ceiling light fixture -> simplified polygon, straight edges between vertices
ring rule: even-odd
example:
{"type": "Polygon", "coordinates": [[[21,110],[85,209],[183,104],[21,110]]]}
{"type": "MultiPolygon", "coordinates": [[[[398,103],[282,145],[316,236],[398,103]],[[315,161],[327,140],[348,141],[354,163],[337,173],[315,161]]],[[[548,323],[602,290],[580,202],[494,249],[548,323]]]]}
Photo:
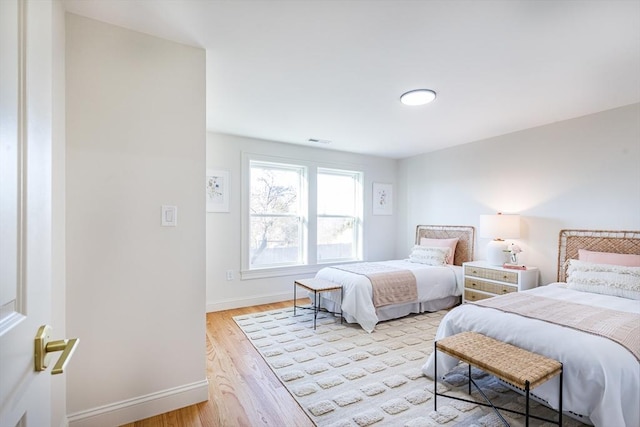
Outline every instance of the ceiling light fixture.
{"type": "Polygon", "coordinates": [[[428,89],[415,89],[407,92],[401,95],[400,100],[403,104],[411,106],[415,106],[424,105],[429,103],[436,99],[436,92],[432,90],[428,89]]]}

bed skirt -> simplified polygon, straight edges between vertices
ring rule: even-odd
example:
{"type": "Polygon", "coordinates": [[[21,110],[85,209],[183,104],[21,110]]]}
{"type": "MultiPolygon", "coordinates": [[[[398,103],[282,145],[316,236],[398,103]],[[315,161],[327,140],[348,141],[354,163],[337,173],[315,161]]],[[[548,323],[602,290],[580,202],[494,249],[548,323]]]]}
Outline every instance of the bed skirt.
{"type": "MultiPolygon", "coordinates": [[[[427,312],[433,312],[453,307],[460,304],[461,300],[461,296],[450,296],[440,299],[421,302],[416,302],[384,306],[376,309],[377,316],[379,321],[383,321],[403,317],[412,314],[427,312]]],[[[321,297],[321,307],[325,308],[330,311],[336,312],[337,305],[334,301],[321,297]]],[[[348,313],[343,312],[343,317],[346,322],[351,323],[357,323],[356,319],[348,313]]]]}

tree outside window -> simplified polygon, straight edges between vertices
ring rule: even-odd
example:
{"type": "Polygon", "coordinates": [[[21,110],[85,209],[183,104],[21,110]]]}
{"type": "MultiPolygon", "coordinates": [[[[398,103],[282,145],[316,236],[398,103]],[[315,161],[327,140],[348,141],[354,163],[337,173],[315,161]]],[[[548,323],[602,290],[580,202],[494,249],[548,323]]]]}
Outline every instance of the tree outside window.
{"type": "Polygon", "coordinates": [[[302,196],[304,173],[304,167],[291,166],[260,162],[251,162],[250,179],[251,184],[250,207],[250,267],[254,268],[263,266],[294,265],[303,263],[303,228],[302,196]]]}
{"type": "Polygon", "coordinates": [[[293,267],[336,262],[355,261],[362,259],[362,172],[315,166],[310,161],[303,164],[273,162],[266,156],[247,158],[249,193],[245,193],[247,225],[243,235],[243,269],[259,271],[265,269],[277,271],[279,267],[293,267]]]}

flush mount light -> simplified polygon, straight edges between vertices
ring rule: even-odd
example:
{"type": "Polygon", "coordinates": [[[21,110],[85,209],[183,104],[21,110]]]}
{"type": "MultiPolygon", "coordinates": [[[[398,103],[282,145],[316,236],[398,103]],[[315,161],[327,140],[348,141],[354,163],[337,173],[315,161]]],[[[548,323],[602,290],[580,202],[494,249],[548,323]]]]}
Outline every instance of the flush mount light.
{"type": "Polygon", "coordinates": [[[432,90],[428,89],[415,89],[407,92],[401,95],[400,100],[403,104],[411,106],[417,106],[426,104],[432,102],[436,97],[436,92],[432,90]]]}

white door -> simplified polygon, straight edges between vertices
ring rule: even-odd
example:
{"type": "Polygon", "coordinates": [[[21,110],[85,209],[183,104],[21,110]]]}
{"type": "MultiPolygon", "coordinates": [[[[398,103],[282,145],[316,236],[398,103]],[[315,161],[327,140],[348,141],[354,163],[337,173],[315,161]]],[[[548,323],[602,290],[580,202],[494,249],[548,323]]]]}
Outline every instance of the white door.
{"type": "MultiPolygon", "coordinates": [[[[52,105],[51,44],[52,6],[49,1],[29,0],[0,0],[0,426],[51,426],[51,369],[37,373],[34,368],[34,338],[39,327],[51,321],[51,117],[52,105]]],[[[52,336],[57,338],[54,324],[52,336]]]]}

